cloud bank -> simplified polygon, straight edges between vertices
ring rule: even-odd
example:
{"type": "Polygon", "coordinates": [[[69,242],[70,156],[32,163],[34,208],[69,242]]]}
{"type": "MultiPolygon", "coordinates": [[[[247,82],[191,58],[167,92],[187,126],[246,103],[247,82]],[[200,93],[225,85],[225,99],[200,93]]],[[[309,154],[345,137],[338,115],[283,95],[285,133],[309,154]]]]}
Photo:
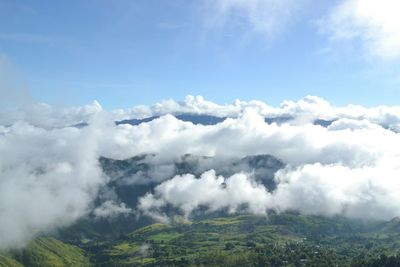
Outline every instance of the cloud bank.
{"type": "Polygon", "coordinates": [[[47,130],[43,128],[36,127],[24,122],[16,122],[11,127],[0,127],[0,152],[2,156],[0,162],[0,249],[11,247],[20,247],[37,234],[50,231],[60,227],[69,225],[82,216],[86,214],[93,199],[96,195],[98,188],[106,181],[98,167],[97,154],[97,134],[96,123],[84,129],[68,128],[47,130]]]}
{"type": "Polygon", "coordinates": [[[188,96],[183,102],[168,100],[149,107],[135,107],[127,110],[103,111],[97,103],[82,108],[60,109],[50,107],[37,113],[36,118],[42,117],[45,123],[23,115],[11,123],[0,125],[0,154],[5,156],[0,157],[0,248],[20,247],[36,235],[72,224],[78,219],[91,214],[98,218],[114,217],[123,214],[147,215],[160,220],[167,220],[167,210],[171,207],[188,217],[199,210],[206,212],[220,211],[265,214],[270,210],[280,211],[295,210],[303,213],[328,216],[339,215],[353,218],[390,219],[400,214],[399,180],[400,162],[400,138],[398,133],[400,122],[400,107],[383,106],[370,108],[353,105],[337,107],[318,97],[308,96],[298,101],[285,101],[278,107],[272,107],[260,101],[237,101],[228,105],[219,105],[197,97],[188,96]],[[131,206],[120,201],[116,192],[100,195],[110,184],[136,187],[147,183],[154,185],[153,189],[131,197],[138,200],[138,206],[131,206]],[[171,114],[205,114],[228,118],[214,125],[202,125],[180,120],[171,114]],[[271,166],[278,163],[280,170],[275,173],[253,158],[252,164],[242,164],[240,159],[250,155],[268,155],[283,162],[271,160],[271,166]],[[119,119],[143,118],[156,115],[161,117],[136,125],[113,123],[119,119]],[[105,175],[100,157],[124,161],[111,162],[117,175],[105,175]],[[275,187],[267,187],[262,179],[264,175],[273,179],[275,187]],[[284,116],[289,119],[276,122],[265,119],[284,116]],[[133,164],[141,170],[130,174],[129,167],[133,164]],[[184,167],[184,162],[195,162],[195,168],[184,167]],[[88,123],[86,127],[69,126],[81,122],[88,123]],[[137,156],[137,161],[125,160],[137,156]],[[127,166],[127,171],[122,171],[121,166],[127,166]],[[95,204],[99,198],[102,203],[95,204]]]}
{"type": "Polygon", "coordinates": [[[209,211],[215,211],[227,208],[229,213],[234,213],[240,209],[257,214],[266,214],[266,209],[271,203],[269,195],[265,187],[260,184],[256,184],[253,180],[244,174],[236,174],[226,179],[221,176],[216,176],[215,170],[211,170],[204,173],[198,178],[190,174],[181,176],[177,176],[157,186],[154,194],[149,193],[140,200],[139,209],[143,210],[145,214],[164,221],[168,221],[167,215],[162,214],[162,208],[169,204],[180,208],[187,218],[193,211],[202,206],[206,206],[209,211]]]}

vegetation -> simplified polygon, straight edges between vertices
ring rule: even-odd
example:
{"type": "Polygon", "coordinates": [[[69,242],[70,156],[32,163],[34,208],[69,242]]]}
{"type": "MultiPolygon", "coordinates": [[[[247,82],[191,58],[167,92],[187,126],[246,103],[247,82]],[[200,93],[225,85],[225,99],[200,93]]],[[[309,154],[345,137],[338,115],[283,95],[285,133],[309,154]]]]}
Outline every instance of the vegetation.
{"type": "MultiPolygon", "coordinates": [[[[86,266],[90,265],[95,266],[349,266],[353,267],[370,266],[400,266],[400,220],[388,222],[367,222],[345,219],[340,217],[326,218],[315,216],[306,216],[294,213],[272,214],[266,217],[244,215],[197,219],[190,222],[179,219],[170,224],[152,224],[127,234],[121,234],[113,238],[107,235],[102,239],[99,233],[71,234],[67,244],[52,238],[38,238],[22,252],[12,252],[0,255],[0,266],[86,266]]],[[[66,232],[78,231],[79,227],[73,227],[66,232]]]]}
{"type": "Polygon", "coordinates": [[[83,250],[73,245],[67,244],[53,238],[45,237],[34,239],[23,251],[15,251],[11,253],[0,255],[0,266],[5,266],[10,267],[14,266],[19,267],[23,266],[42,267],[54,267],[75,266],[79,267],[90,266],[88,258],[84,254],[83,250]]]}
{"type": "Polygon", "coordinates": [[[0,254],[0,267],[23,267],[23,265],[12,257],[12,255],[2,254],[0,254]]]}

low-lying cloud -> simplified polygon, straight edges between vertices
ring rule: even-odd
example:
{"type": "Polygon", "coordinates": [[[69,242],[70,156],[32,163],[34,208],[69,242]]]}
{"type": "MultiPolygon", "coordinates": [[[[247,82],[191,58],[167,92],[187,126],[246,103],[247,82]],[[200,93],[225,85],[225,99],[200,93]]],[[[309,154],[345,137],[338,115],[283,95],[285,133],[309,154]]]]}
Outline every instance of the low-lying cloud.
{"type": "Polygon", "coordinates": [[[47,232],[58,227],[69,225],[86,213],[99,187],[106,181],[98,167],[97,154],[97,130],[95,124],[84,129],[68,128],[47,130],[22,122],[18,122],[9,127],[0,128],[0,152],[1,156],[0,163],[0,248],[19,247],[25,244],[29,239],[42,232],[47,232]]]}
{"type": "Polygon", "coordinates": [[[355,105],[336,107],[317,97],[309,96],[296,102],[286,101],[279,107],[272,107],[260,101],[236,101],[230,105],[221,106],[198,97],[188,97],[182,103],[170,100],[152,106],[105,112],[98,103],[81,108],[59,110],[50,107],[41,115],[40,109],[34,118],[53,118],[42,123],[24,116],[0,127],[0,248],[20,247],[36,235],[73,224],[77,219],[91,214],[98,218],[113,217],[123,214],[147,215],[160,220],[168,220],[166,209],[173,207],[186,217],[199,210],[206,212],[220,211],[267,214],[269,210],[281,211],[296,210],[302,213],[330,216],[339,215],[353,218],[388,219],[400,215],[399,197],[400,143],[400,107],[382,107],[367,108],[355,105]],[[154,183],[154,189],[131,197],[138,199],[138,206],[131,206],[120,201],[117,194],[105,194],[110,183],[121,186],[135,186],[154,183]],[[132,164],[127,161],[115,163],[115,175],[108,176],[103,172],[99,157],[121,160],[144,155],[140,171],[122,172],[119,166],[132,164]],[[227,118],[216,125],[203,125],[179,120],[174,116],[182,113],[203,114],[227,118]],[[251,168],[240,160],[250,155],[271,155],[279,166],[279,171],[267,169],[254,163],[251,168]],[[136,125],[123,124],[117,125],[113,122],[123,119],[143,118],[153,116],[161,116],[153,120],[136,125]],[[176,165],[183,160],[196,162],[195,169],[176,165]],[[262,175],[271,176],[275,186],[269,187],[263,183],[262,175]],[[289,117],[277,124],[265,118],[289,117]],[[86,127],[68,127],[83,122],[88,123],[86,127]],[[324,127],[314,122],[319,119],[327,122],[324,127]],[[105,193],[99,198],[99,192],[105,193]]]}
{"type": "Polygon", "coordinates": [[[168,204],[181,209],[186,217],[193,211],[202,206],[206,206],[210,212],[224,209],[228,209],[228,213],[234,213],[240,209],[257,214],[266,214],[266,208],[271,204],[270,196],[264,186],[255,182],[245,174],[236,174],[226,179],[223,176],[216,176],[214,169],[204,173],[198,178],[190,174],[180,176],[176,176],[170,180],[164,182],[157,186],[154,194],[149,193],[140,200],[139,207],[144,213],[162,220],[168,220],[167,216],[162,214],[162,208],[165,208],[168,204]],[[245,205],[247,207],[240,208],[245,205]]]}

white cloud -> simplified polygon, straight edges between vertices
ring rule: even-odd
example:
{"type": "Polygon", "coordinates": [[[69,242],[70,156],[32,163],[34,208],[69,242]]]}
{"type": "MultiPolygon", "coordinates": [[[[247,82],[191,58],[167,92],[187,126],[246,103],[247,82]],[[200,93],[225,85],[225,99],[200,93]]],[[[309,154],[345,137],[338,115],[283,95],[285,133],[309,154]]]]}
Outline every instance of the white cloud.
{"type": "Polygon", "coordinates": [[[203,173],[199,178],[189,175],[177,176],[157,186],[154,193],[149,193],[140,199],[138,208],[144,214],[163,221],[168,221],[168,217],[163,211],[168,205],[177,208],[187,217],[196,209],[205,207],[208,212],[220,210],[226,210],[231,213],[239,211],[246,211],[254,214],[265,215],[268,210],[282,211],[296,210],[304,214],[331,216],[340,215],[352,218],[375,219],[390,219],[400,214],[399,196],[400,184],[397,178],[400,168],[399,164],[391,165],[386,164],[352,168],[338,164],[324,165],[318,163],[304,165],[294,169],[289,167],[278,172],[276,176],[277,188],[272,192],[268,192],[264,186],[255,182],[249,174],[239,173],[227,178],[217,176],[213,170],[203,173]]]}
{"type": "Polygon", "coordinates": [[[41,127],[49,129],[52,128],[57,128],[71,126],[81,123],[87,122],[95,115],[102,112],[102,107],[96,100],[92,103],[81,107],[76,107],[56,108],[47,104],[43,103],[32,103],[32,104],[20,107],[13,119],[27,122],[38,127],[41,127]]]}
{"type": "Polygon", "coordinates": [[[211,27],[221,27],[237,29],[247,32],[250,30],[256,33],[260,33],[270,38],[277,34],[281,33],[285,26],[289,23],[296,17],[296,14],[301,6],[308,2],[307,0],[293,1],[295,0],[206,0],[205,2],[207,6],[207,24],[211,27]]]}
{"type": "Polygon", "coordinates": [[[273,112],[273,108],[260,101],[252,100],[254,101],[245,101],[235,100],[232,104],[224,105],[219,105],[210,101],[205,100],[202,96],[196,96],[188,95],[184,101],[166,100],[151,106],[138,106],[124,110],[118,110],[112,111],[116,120],[130,119],[135,118],[143,118],[168,114],[179,114],[183,113],[200,114],[211,115],[223,117],[236,117],[243,112],[244,108],[250,107],[259,111],[264,114],[273,112]]]}
{"type": "Polygon", "coordinates": [[[93,214],[94,214],[96,218],[111,218],[120,215],[126,215],[132,213],[133,211],[132,209],[127,207],[125,203],[115,203],[115,202],[111,200],[107,200],[98,207],[94,209],[93,214]]]}
{"type": "Polygon", "coordinates": [[[101,119],[93,116],[98,113],[98,109],[91,106],[81,108],[60,110],[43,104],[37,104],[24,89],[23,85],[10,64],[5,57],[0,56],[0,209],[0,249],[22,247],[32,238],[41,233],[50,231],[60,227],[69,225],[88,212],[93,199],[96,197],[98,188],[106,182],[106,178],[102,174],[98,164],[98,130],[103,124],[101,119]],[[81,129],[71,127],[61,128],[75,121],[79,117],[91,123],[91,126],[81,129]]]}
{"type": "Polygon", "coordinates": [[[399,164],[392,162],[391,164],[379,163],[377,165],[353,168],[340,165],[324,165],[318,164],[306,165],[294,170],[284,170],[278,173],[277,178],[279,185],[273,196],[275,207],[281,210],[297,210],[305,214],[313,214],[330,216],[337,215],[342,215],[352,218],[377,219],[390,219],[400,214],[400,205],[396,205],[400,200],[398,193],[400,186],[398,175],[400,168],[399,164]]]}
{"type": "Polygon", "coordinates": [[[214,103],[206,100],[200,96],[188,96],[182,101],[168,100],[149,106],[139,106],[123,110],[118,110],[112,111],[112,115],[115,120],[120,120],[136,118],[144,118],[154,116],[160,116],[168,114],[180,114],[185,113],[211,115],[215,116],[236,118],[242,115],[247,108],[264,117],[270,118],[281,117],[294,118],[286,122],[292,124],[302,124],[311,123],[316,119],[323,119],[330,120],[344,118],[358,120],[367,120],[373,123],[382,125],[387,128],[396,129],[400,129],[400,106],[380,106],[368,108],[358,105],[352,105],[337,107],[331,105],[328,101],[316,96],[307,96],[297,101],[286,100],[278,107],[273,107],[261,101],[256,100],[246,101],[236,100],[232,104],[220,105],[214,103]]]}
{"type": "Polygon", "coordinates": [[[83,122],[87,122],[96,114],[102,111],[101,105],[96,101],[90,104],[80,107],[54,107],[44,103],[39,103],[31,96],[19,74],[7,57],[0,53],[0,125],[10,125],[18,121],[22,121],[38,127],[49,129],[69,126],[83,122]]]}
{"type": "Polygon", "coordinates": [[[245,210],[252,213],[259,214],[265,214],[269,203],[269,195],[264,186],[257,184],[245,174],[236,174],[226,179],[221,176],[216,176],[214,169],[204,173],[198,179],[192,175],[176,176],[170,180],[164,182],[157,186],[154,195],[150,193],[140,199],[139,208],[143,213],[159,219],[167,220],[161,210],[168,204],[173,206],[182,210],[185,216],[189,216],[192,211],[202,206],[206,206],[209,211],[215,211],[223,209],[227,209],[231,214],[239,210],[241,206],[246,205],[245,210]]]}
{"type": "MultiPolygon", "coordinates": [[[[309,96],[297,101],[286,101],[279,107],[272,107],[260,101],[236,101],[232,104],[221,106],[198,97],[188,97],[184,102],[168,101],[148,107],[135,108],[117,113],[102,111],[97,103],[81,108],[65,109],[65,113],[51,107],[33,117],[48,120],[45,124],[24,115],[10,126],[0,126],[0,154],[6,156],[0,158],[0,248],[20,246],[39,233],[70,224],[80,217],[93,212],[93,200],[98,197],[97,189],[107,182],[98,165],[99,156],[124,159],[142,154],[156,154],[148,159],[156,167],[120,180],[126,184],[134,184],[149,180],[159,185],[153,194],[149,194],[141,200],[140,209],[148,214],[163,219],[163,206],[172,205],[188,215],[199,206],[205,206],[210,210],[226,209],[233,212],[247,205],[247,211],[262,214],[269,208],[279,210],[295,209],[305,213],[386,219],[400,214],[400,207],[397,194],[400,188],[396,178],[400,170],[400,135],[390,129],[400,126],[400,107],[381,107],[368,108],[353,105],[341,107],[336,107],[317,97],[309,96]],[[246,155],[269,154],[281,160],[288,165],[275,178],[278,188],[270,193],[250,175],[251,169],[235,166],[235,175],[220,176],[207,170],[225,168],[246,155]],[[113,120],[118,116],[141,116],[144,109],[147,115],[161,115],[167,113],[188,112],[232,117],[217,125],[205,126],[181,121],[168,114],[150,122],[136,126],[126,125],[114,125],[113,120]],[[195,175],[174,176],[175,162],[188,154],[199,156],[213,156],[211,160],[200,160],[195,175]],[[264,122],[264,117],[293,116],[293,120],[281,124],[264,122]],[[86,128],[60,127],[84,119],[90,124],[86,128]],[[329,127],[323,127],[312,123],[316,117],[334,121],[329,127]]],[[[127,211],[136,207],[123,206],[114,194],[109,198],[102,196],[101,201],[106,203],[95,211],[100,216],[127,211]]]]}
{"type": "Polygon", "coordinates": [[[400,17],[397,15],[400,8],[400,2],[396,0],[383,0],[379,1],[373,0],[344,0],[334,8],[326,19],[321,23],[322,27],[330,33],[333,40],[355,40],[361,42],[364,48],[369,55],[386,60],[400,59],[400,17]]]}
{"type": "Polygon", "coordinates": [[[285,124],[281,125],[264,123],[264,118],[253,109],[246,109],[238,119],[228,119],[218,125],[212,126],[194,125],[189,122],[183,122],[170,115],[163,116],[149,123],[142,124],[138,126],[120,125],[112,132],[107,135],[108,140],[101,143],[106,145],[102,152],[107,156],[120,159],[139,154],[157,154],[161,157],[176,159],[185,154],[191,154],[205,156],[214,156],[222,158],[239,158],[247,155],[264,154],[271,154],[278,158],[295,165],[319,162],[326,164],[334,163],[339,159],[349,165],[356,165],[360,163],[360,157],[367,159],[374,160],[374,155],[371,151],[380,151],[395,134],[380,127],[369,131],[354,131],[349,133],[347,128],[341,131],[335,131],[308,123],[304,124],[285,124]],[[372,136],[376,136],[376,140],[370,141],[372,136]]]}
{"type": "MultiPolygon", "coordinates": [[[[307,214],[334,215],[362,218],[389,219],[399,214],[400,208],[396,193],[399,187],[396,177],[400,169],[399,135],[381,125],[398,125],[400,112],[398,107],[382,107],[366,108],[359,106],[333,107],[328,102],[316,97],[308,97],[297,102],[286,101],[277,109],[267,109],[275,114],[287,114],[301,118],[285,124],[269,124],[264,122],[264,115],[260,115],[260,110],[247,107],[239,113],[238,118],[229,119],[215,126],[202,126],[180,121],[169,115],[139,126],[121,126],[119,134],[124,137],[123,147],[111,150],[122,152],[124,147],[132,149],[123,153],[152,153],[160,155],[161,161],[174,160],[185,154],[213,156],[216,164],[222,164],[247,155],[264,154],[271,154],[288,164],[287,168],[276,176],[277,188],[274,192],[269,192],[261,185],[255,183],[249,175],[237,174],[245,180],[237,181],[233,177],[225,178],[206,171],[199,179],[192,175],[177,176],[160,184],[154,194],[149,194],[141,200],[140,209],[150,216],[164,220],[163,207],[171,205],[181,209],[186,216],[197,208],[205,206],[210,210],[225,209],[235,211],[241,205],[251,205],[249,211],[259,214],[268,209],[285,210],[295,209],[307,214]],[[243,188],[243,198],[232,199],[235,187],[228,182],[233,181],[238,184],[247,179],[249,184],[242,183],[238,188],[243,188]],[[319,117],[336,120],[326,128],[310,123],[314,119],[319,117]],[[253,195],[255,203],[249,203],[246,192],[255,189],[258,193],[253,195]],[[224,183],[233,187],[223,187],[224,183]],[[128,140],[142,140],[137,142],[128,140]]],[[[169,173],[164,179],[169,179],[169,173]]]]}
{"type": "Polygon", "coordinates": [[[24,122],[19,122],[10,127],[1,129],[0,136],[0,154],[3,155],[0,160],[0,249],[11,247],[21,247],[31,238],[42,232],[47,232],[59,227],[69,225],[89,211],[89,207],[96,196],[99,187],[107,181],[98,167],[97,157],[98,123],[84,129],[68,128],[47,130],[33,126],[24,122]]]}

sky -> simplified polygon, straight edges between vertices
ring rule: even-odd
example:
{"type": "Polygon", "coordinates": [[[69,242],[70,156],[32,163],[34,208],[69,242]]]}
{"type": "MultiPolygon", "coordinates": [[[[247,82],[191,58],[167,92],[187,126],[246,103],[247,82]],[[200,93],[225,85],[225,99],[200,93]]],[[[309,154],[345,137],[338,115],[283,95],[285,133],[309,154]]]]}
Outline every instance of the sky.
{"type": "Polygon", "coordinates": [[[370,106],[398,104],[400,79],[399,73],[400,47],[400,18],[394,11],[399,10],[400,4],[397,0],[337,0],[333,1],[299,0],[86,0],[55,1],[0,0],[0,71],[13,78],[13,85],[1,84],[9,95],[15,88],[26,90],[35,100],[57,106],[81,106],[96,100],[106,109],[126,108],[142,104],[150,104],[163,99],[183,99],[187,95],[201,95],[207,99],[221,104],[230,103],[237,99],[248,100],[257,99],[276,106],[286,99],[300,99],[308,95],[317,95],[336,105],[345,105],[354,103],[370,106]]]}

